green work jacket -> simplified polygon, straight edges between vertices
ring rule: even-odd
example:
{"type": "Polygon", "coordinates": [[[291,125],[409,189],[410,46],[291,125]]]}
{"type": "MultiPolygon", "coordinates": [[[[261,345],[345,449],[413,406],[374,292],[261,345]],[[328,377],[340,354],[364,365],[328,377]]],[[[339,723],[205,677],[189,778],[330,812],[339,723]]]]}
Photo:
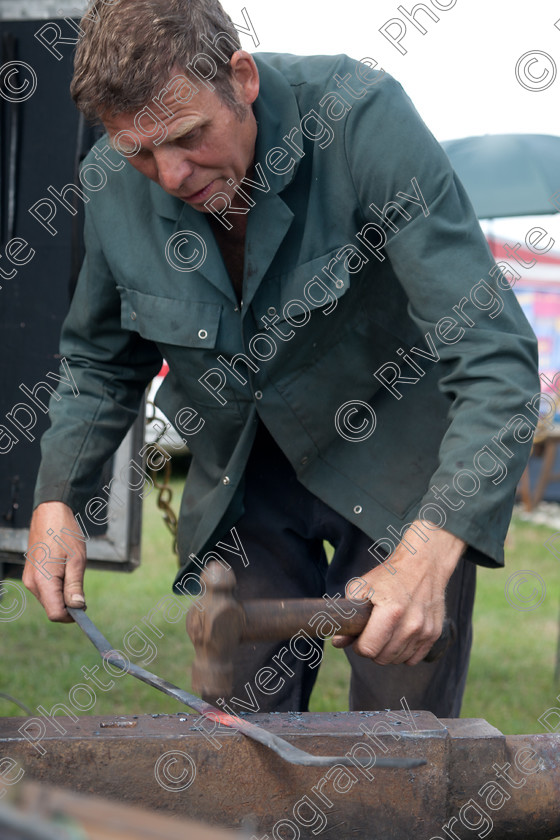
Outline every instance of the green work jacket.
{"type": "MultiPolygon", "coordinates": [[[[308,57],[256,54],[262,87],[254,108],[258,126],[253,188],[238,194],[234,209],[249,208],[242,299],[239,304],[206,217],[149,181],[114,152],[106,183],[90,169],[85,231],[86,258],[61,339],[61,352],[69,364],[81,396],[51,402],[51,427],[44,435],[35,503],[60,499],[82,514],[103,463],[114,451],[137,413],[143,392],[165,357],[170,368],[155,402],[187,441],[194,456],[181,503],[179,545],[184,569],[191,553],[199,556],[230,529],[243,512],[243,476],[259,417],[266,425],[307,489],[387,548],[418,513],[468,542],[470,559],[489,566],[500,565],[516,485],[528,456],[530,441],[521,417],[534,426],[535,416],[523,406],[539,390],[535,338],[512,292],[496,268],[472,208],[447,158],[396,81],[344,56],[308,57]]],[[[224,201],[216,200],[213,208],[228,224],[224,201]]],[[[100,165],[91,153],[84,163],[100,165]]]]}

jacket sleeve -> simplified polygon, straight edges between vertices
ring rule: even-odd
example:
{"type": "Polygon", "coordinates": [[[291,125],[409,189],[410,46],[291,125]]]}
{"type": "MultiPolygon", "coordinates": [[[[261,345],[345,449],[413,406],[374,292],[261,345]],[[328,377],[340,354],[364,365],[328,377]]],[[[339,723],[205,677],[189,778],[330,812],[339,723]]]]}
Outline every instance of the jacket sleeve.
{"type": "Polygon", "coordinates": [[[156,346],[138,335],[121,327],[120,298],[97,237],[91,214],[86,207],[86,219],[84,232],[86,255],[71,306],[62,328],[60,351],[69,366],[79,394],[74,398],[68,397],[68,387],[59,388],[61,399],[51,398],[49,413],[51,425],[40,440],[42,457],[35,490],[34,505],[49,501],[62,501],[77,512],[94,494],[103,464],[113,455],[137,415],[144,390],[160,368],[162,357],[156,346]]]}
{"type": "MultiPolygon", "coordinates": [[[[420,506],[436,501],[431,487],[449,488],[449,499],[455,499],[456,510],[446,508],[446,529],[470,544],[472,558],[488,566],[503,562],[503,533],[511,515],[515,488],[528,459],[536,417],[525,406],[540,390],[536,339],[510,287],[498,271],[470,202],[445,153],[425,125],[398,83],[386,75],[351,110],[345,128],[346,155],[361,210],[366,220],[382,224],[370,206],[372,202],[382,211],[389,202],[397,202],[409,215],[409,221],[395,208],[387,207],[387,215],[399,232],[384,223],[387,239],[384,253],[408,299],[408,313],[419,329],[419,347],[429,351],[424,338],[428,332],[436,339],[439,390],[449,398],[449,425],[441,443],[438,468],[432,476],[420,506]],[[453,483],[459,481],[465,492],[458,494],[453,483]],[[415,198],[416,205],[401,194],[415,198]],[[522,417],[527,424],[521,432],[522,417]],[[502,466],[493,467],[498,458],[502,466]],[[473,480],[464,471],[474,473],[473,480]]],[[[407,411],[406,391],[403,387],[402,410],[407,411]]],[[[427,507],[425,519],[432,518],[427,507]]]]}

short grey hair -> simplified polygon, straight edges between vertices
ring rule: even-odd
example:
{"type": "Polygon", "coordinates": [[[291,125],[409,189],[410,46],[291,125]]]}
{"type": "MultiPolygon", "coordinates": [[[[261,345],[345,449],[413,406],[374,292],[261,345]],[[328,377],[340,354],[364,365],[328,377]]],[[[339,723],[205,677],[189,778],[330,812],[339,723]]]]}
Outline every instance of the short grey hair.
{"type": "Polygon", "coordinates": [[[74,74],[70,90],[77,107],[89,120],[98,120],[104,112],[115,115],[139,110],[160,93],[171,77],[173,66],[179,66],[187,75],[187,65],[202,52],[214,60],[218,72],[209,80],[221,100],[242,118],[247,109],[236,100],[232,82],[231,56],[241,48],[238,34],[230,18],[217,0],[93,0],[80,24],[83,31],[75,55],[74,74]],[[214,50],[209,48],[208,39],[215,44],[214,50]]]}

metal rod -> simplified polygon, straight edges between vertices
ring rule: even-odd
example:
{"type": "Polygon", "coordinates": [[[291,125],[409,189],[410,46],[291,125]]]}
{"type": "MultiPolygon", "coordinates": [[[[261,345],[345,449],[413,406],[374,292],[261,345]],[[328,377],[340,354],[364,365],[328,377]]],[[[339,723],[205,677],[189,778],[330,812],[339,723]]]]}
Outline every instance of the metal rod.
{"type": "MultiPolygon", "coordinates": [[[[362,761],[365,765],[370,759],[351,758],[347,756],[316,756],[300,749],[281,738],[241,718],[231,716],[209,704],[200,698],[187,692],[133,663],[124,664],[122,657],[117,654],[106,639],[87,615],[84,610],[67,607],[69,613],[106,661],[193,709],[213,722],[232,728],[271,749],[289,763],[307,766],[332,766],[338,764],[350,766],[362,761]]],[[[426,760],[422,758],[413,759],[403,758],[377,758],[376,767],[411,769],[427,764],[426,760]]]]}

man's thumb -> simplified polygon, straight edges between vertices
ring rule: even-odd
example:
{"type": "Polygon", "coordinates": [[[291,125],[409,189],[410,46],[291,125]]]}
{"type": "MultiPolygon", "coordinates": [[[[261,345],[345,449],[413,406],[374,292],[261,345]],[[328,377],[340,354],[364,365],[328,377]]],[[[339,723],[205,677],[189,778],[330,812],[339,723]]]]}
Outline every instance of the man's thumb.
{"type": "Polygon", "coordinates": [[[64,599],[66,605],[75,608],[81,608],[85,607],[85,599],[83,591],[83,577],[75,575],[73,576],[69,574],[69,570],[67,570],[64,587],[64,599]]]}

